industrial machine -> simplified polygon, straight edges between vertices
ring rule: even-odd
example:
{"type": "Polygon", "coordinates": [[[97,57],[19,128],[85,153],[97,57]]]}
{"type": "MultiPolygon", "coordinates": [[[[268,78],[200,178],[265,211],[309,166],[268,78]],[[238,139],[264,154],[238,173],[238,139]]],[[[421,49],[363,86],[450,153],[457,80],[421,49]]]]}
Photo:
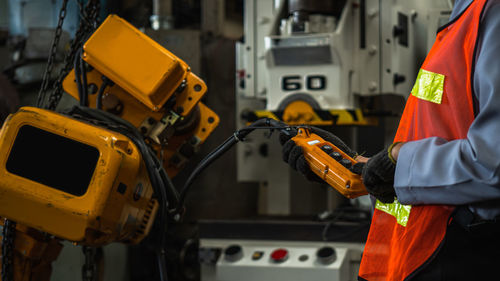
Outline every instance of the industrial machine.
{"type": "MultiPolygon", "coordinates": [[[[452,2],[447,0],[430,1],[390,0],[285,0],[277,1],[245,0],[244,39],[236,44],[236,77],[237,125],[239,129],[255,119],[266,117],[284,121],[293,125],[303,124],[326,127],[338,135],[357,151],[377,152],[392,138],[392,133],[397,120],[385,121],[392,116],[397,118],[412,87],[420,65],[434,41],[435,32],[440,25],[446,22],[451,12],[452,2]]],[[[298,189],[292,185],[307,186],[307,182],[298,180],[288,169],[277,168],[281,163],[280,147],[263,135],[255,136],[237,147],[238,180],[244,182],[258,182],[261,187],[261,214],[286,215],[301,213],[294,210],[294,194],[298,189]]],[[[336,200],[327,195],[330,209],[336,200]]]]}
{"type": "Polygon", "coordinates": [[[226,281],[235,280],[262,280],[266,281],[279,280],[319,280],[352,281],[356,280],[363,249],[363,243],[369,230],[369,216],[359,221],[339,221],[335,223],[325,222],[304,222],[281,220],[247,221],[203,221],[199,222],[200,244],[199,256],[201,267],[201,274],[202,280],[222,280],[226,281]]]}
{"type": "Polygon", "coordinates": [[[226,281],[235,280],[249,281],[258,280],[268,281],[277,280],[291,280],[295,281],[310,280],[332,280],[336,281],[347,280],[356,280],[362,251],[362,244],[357,243],[292,242],[282,241],[224,240],[215,240],[207,239],[201,241],[203,259],[205,254],[211,257],[218,256],[219,258],[215,260],[208,258],[202,262],[202,269],[206,280],[222,280],[226,281]]]}
{"type": "Polygon", "coordinates": [[[0,184],[0,216],[5,218],[2,236],[2,280],[50,280],[50,263],[56,259],[61,247],[59,241],[64,239],[84,246],[94,247],[114,242],[137,244],[148,234],[156,218],[159,229],[158,256],[161,274],[164,279],[165,229],[168,220],[178,219],[182,211],[177,192],[170,180],[194,154],[220,122],[218,116],[200,101],[206,91],[205,83],[191,72],[187,64],[119,17],[111,14],[86,41],[75,57],[73,69],[63,81],[64,90],[79,101],[80,105],[62,113],[26,106],[8,117],[0,132],[0,172],[2,180],[0,184]]]}
{"type": "Polygon", "coordinates": [[[260,99],[266,101],[263,109],[249,108],[244,118],[249,119],[268,115],[292,124],[329,125],[363,124],[361,113],[355,111],[361,107],[358,96],[370,96],[380,94],[408,95],[420,64],[434,40],[435,30],[448,19],[452,6],[448,0],[434,1],[380,0],[337,0],[333,1],[315,0],[300,0],[266,1],[245,1],[245,41],[237,44],[237,96],[241,99],[260,99]],[[341,110],[352,110],[346,116],[341,110]]]}

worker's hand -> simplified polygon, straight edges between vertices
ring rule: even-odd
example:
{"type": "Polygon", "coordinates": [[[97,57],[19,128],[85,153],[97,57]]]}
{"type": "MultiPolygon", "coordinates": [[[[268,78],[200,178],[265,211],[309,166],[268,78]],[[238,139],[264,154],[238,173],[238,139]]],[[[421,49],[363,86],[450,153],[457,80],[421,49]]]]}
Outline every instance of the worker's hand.
{"type": "MultiPolygon", "coordinates": [[[[362,174],[363,178],[363,182],[368,192],[380,201],[384,203],[392,203],[394,200],[396,195],[394,187],[394,178],[396,165],[394,160],[389,159],[389,153],[391,153],[394,145],[388,148],[390,149],[385,149],[368,159],[361,162],[367,161],[363,168],[362,174]]],[[[400,147],[398,146],[398,152],[400,147]]],[[[393,158],[394,154],[392,154],[393,158]]]]}
{"type": "MultiPolygon", "coordinates": [[[[291,138],[295,136],[295,134],[287,135],[281,132],[279,137],[281,145],[283,145],[282,152],[282,156],[284,161],[289,164],[292,168],[298,171],[304,175],[308,180],[312,181],[321,182],[325,182],[313,172],[311,170],[303,154],[303,150],[301,146],[297,146],[291,138]]],[[[326,141],[331,143],[343,151],[350,156],[354,157],[357,153],[354,151],[335,135],[325,130],[320,129],[316,127],[310,127],[311,132],[318,135],[326,141]]]]}

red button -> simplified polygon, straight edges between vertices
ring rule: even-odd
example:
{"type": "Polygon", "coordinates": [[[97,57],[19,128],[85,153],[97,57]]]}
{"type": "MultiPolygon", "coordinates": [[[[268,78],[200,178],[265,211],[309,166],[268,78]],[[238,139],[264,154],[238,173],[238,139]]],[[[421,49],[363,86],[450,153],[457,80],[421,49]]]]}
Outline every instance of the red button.
{"type": "Polygon", "coordinates": [[[271,259],[275,262],[284,262],[288,257],[288,252],[286,249],[280,248],[281,249],[277,249],[271,253],[271,259]]]}

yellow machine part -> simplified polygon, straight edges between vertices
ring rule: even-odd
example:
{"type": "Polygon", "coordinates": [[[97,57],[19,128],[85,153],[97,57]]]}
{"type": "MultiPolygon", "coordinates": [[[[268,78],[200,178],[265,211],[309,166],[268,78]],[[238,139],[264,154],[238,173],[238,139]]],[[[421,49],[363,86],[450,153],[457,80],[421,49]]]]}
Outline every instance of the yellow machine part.
{"type": "MultiPolygon", "coordinates": [[[[83,59],[103,74],[154,111],[159,110],[181,84],[183,80],[192,75],[187,64],[127,22],[116,15],[110,15],[91,36],[84,45],[83,59]]],[[[203,85],[203,81],[197,79],[197,84],[203,85]]],[[[202,86],[206,91],[206,86],[202,86]]]]}
{"type": "Polygon", "coordinates": [[[313,126],[331,126],[335,125],[342,126],[357,125],[361,126],[374,125],[378,125],[378,119],[364,116],[361,109],[349,110],[342,109],[320,110],[314,109],[307,101],[297,100],[288,104],[283,111],[272,111],[262,110],[254,111],[253,114],[256,119],[265,118],[271,118],[277,120],[283,121],[291,125],[301,125],[305,124],[313,126]]]}
{"type": "MultiPolygon", "coordinates": [[[[14,273],[13,280],[20,281],[49,281],[52,271],[52,267],[51,263],[56,260],[60,253],[63,246],[58,238],[50,237],[32,228],[17,224],[15,233],[15,237],[13,246],[13,263],[14,273]]],[[[0,226],[3,226],[3,218],[0,218],[0,226]]],[[[2,258],[0,255],[0,263],[2,258]]]]}
{"type": "MultiPolygon", "coordinates": [[[[196,151],[217,126],[219,122],[219,116],[200,101],[207,91],[205,83],[191,71],[187,64],[118,16],[110,15],[94,33],[84,45],[84,60],[94,68],[87,72],[87,84],[97,91],[103,83],[102,77],[106,76],[116,84],[105,89],[102,99],[103,110],[110,112],[131,123],[149,140],[163,162],[169,176],[174,177],[182,168],[189,156],[182,152],[196,151]],[[177,75],[179,65],[182,70],[182,75],[177,75]]],[[[74,98],[80,99],[73,69],[63,81],[63,89],[74,98]]],[[[96,107],[97,95],[95,91],[88,96],[89,107],[96,107]]]]}
{"type": "Polygon", "coordinates": [[[151,198],[153,192],[141,154],[131,140],[121,134],[85,123],[47,110],[29,107],[23,107],[16,113],[9,116],[0,131],[0,208],[0,216],[64,239],[82,244],[95,246],[117,241],[132,243],[136,243],[149,233],[158,205],[157,201],[151,198]]]}

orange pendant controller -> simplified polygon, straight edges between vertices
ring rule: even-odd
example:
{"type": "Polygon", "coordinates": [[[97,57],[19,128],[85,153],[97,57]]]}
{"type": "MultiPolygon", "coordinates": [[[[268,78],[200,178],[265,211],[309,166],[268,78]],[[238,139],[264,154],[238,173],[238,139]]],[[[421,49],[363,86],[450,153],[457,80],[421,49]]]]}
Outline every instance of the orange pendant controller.
{"type": "Polygon", "coordinates": [[[292,138],[295,143],[303,148],[304,156],[312,171],[323,180],[347,198],[354,198],[368,194],[363,184],[361,175],[352,172],[350,168],[358,162],[331,143],[326,141],[319,136],[311,132],[306,128],[298,128],[298,132],[296,136],[292,138]]]}

